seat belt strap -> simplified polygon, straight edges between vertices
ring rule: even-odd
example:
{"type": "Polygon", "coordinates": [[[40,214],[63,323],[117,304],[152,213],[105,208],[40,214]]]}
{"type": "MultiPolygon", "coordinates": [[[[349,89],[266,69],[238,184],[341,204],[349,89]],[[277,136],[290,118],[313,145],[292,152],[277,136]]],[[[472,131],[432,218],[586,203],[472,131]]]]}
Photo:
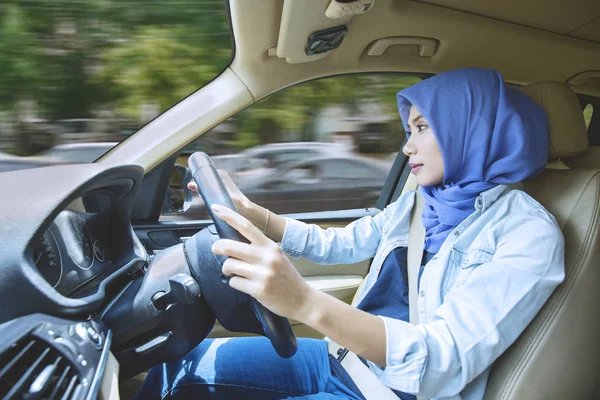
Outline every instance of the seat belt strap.
{"type": "Polygon", "coordinates": [[[411,213],[410,223],[408,237],[407,260],[409,291],[409,304],[410,322],[415,325],[419,324],[418,309],[418,282],[419,272],[421,265],[423,253],[425,237],[425,230],[421,218],[424,202],[423,196],[418,189],[415,194],[415,201],[411,213]]]}
{"type": "MultiPolygon", "coordinates": [[[[407,255],[407,261],[409,284],[409,300],[410,322],[414,324],[418,324],[417,291],[417,285],[423,252],[425,236],[425,231],[421,219],[422,210],[424,202],[423,197],[417,189],[415,196],[415,202],[411,211],[411,216],[409,228],[407,255]]],[[[398,399],[394,392],[382,383],[369,368],[362,363],[354,353],[345,351],[345,356],[340,360],[341,364],[346,370],[367,400],[388,400],[398,399]]],[[[333,341],[329,341],[329,353],[333,355],[337,354],[341,347],[333,341]]],[[[418,400],[428,400],[425,398],[421,397],[417,397],[418,400]]]]}
{"type": "MultiPolygon", "coordinates": [[[[415,201],[411,211],[411,215],[408,238],[407,258],[407,262],[409,285],[409,314],[410,322],[415,325],[419,324],[418,307],[418,278],[423,256],[425,237],[425,229],[423,225],[421,217],[424,204],[424,200],[422,195],[417,188],[415,195],[415,201]]],[[[425,398],[417,395],[417,400],[428,400],[425,398]]]]}

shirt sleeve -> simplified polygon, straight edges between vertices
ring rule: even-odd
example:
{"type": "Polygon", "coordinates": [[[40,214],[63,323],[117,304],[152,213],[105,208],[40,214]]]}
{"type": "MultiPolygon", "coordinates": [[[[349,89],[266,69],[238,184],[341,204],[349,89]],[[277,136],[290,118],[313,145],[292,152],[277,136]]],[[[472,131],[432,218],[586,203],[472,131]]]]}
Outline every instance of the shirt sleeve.
{"type": "Polygon", "coordinates": [[[394,389],[432,398],[454,396],[460,393],[466,385],[486,370],[520,335],[546,302],[555,288],[564,280],[564,237],[551,216],[527,213],[508,217],[500,229],[496,241],[496,250],[490,262],[466,267],[460,272],[467,275],[448,294],[443,303],[436,311],[433,322],[414,326],[403,321],[382,317],[386,327],[386,366],[381,377],[383,383],[394,389]]]}
{"type": "Polygon", "coordinates": [[[374,216],[366,216],[359,219],[342,228],[330,228],[324,229],[314,224],[309,224],[290,218],[286,218],[286,226],[283,238],[280,245],[282,250],[294,258],[304,257],[318,264],[350,264],[358,262],[374,257],[382,237],[387,230],[390,223],[394,218],[396,224],[400,221],[398,214],[403,212],[409,216],[405,218],[407,228],[410,217],[410,213],[414,200],[414,191],[410,191],[401,196],[394,202],[374,216]]]}

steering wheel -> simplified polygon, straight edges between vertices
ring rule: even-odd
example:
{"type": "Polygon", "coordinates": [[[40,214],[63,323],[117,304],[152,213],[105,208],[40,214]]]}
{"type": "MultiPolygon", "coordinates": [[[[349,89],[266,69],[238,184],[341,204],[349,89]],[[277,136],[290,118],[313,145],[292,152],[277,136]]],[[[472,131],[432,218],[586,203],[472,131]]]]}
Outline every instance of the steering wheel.
{"type": "MultiPolygon", "coordinates": [[[[212,210],[212,204],[218,204],[229,208],[237,212],[236,208],[212,161],[205,152],[196,152],[191,155],[188,162],[192,177],[196,183],[200,194],[213,221],[220,238],[233,240],[245,243],[250,243],[247,239],[221,219],[215,216],[212,210]]],[[[288,358],[294,355],[298,349],[296,339],[288,320],[270,311],[255,299],[248,296],[252,310],[262,326],[265,335],[271,342],[275,350],[281,357],[288,358]]]]}

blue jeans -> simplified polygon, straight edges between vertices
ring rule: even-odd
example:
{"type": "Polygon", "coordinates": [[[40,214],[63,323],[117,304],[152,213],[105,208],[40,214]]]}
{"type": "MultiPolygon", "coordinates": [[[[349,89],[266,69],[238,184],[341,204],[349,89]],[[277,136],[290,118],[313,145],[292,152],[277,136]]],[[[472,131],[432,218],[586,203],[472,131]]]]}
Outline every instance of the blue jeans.
{"type": "Polygon", "coordinates": [[[143,385],[136,396],[136,400],[169,399],[285,399],[292,398],[315,399],[350,399],[359,400],[362,399],[339,379],[340,372],[332,373],[326,341],[314,339],[298,339],[298,351],[293,357],[286,359],[279,357],[272,347],[270,341],[263,337],[242,337],[237,338],[205,340],[183,359],[159,365],[151,369],[143,385]]]}

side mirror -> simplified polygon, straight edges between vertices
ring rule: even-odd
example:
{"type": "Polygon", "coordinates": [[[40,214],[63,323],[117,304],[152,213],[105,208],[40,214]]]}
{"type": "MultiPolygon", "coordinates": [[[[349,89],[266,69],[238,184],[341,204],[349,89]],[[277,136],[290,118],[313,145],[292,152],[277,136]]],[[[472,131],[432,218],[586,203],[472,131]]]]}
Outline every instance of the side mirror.
{"type": "Polygon", "coordinates": [[[192,191],[186,186],[192,179],[190,170],[184,166],[179,164],[175,164],[170,176],[169,185],[167,191],[166,191],[162,209],[162,215],[172,215],[181,214],[188,210],[192,203],[192,191]]]}

